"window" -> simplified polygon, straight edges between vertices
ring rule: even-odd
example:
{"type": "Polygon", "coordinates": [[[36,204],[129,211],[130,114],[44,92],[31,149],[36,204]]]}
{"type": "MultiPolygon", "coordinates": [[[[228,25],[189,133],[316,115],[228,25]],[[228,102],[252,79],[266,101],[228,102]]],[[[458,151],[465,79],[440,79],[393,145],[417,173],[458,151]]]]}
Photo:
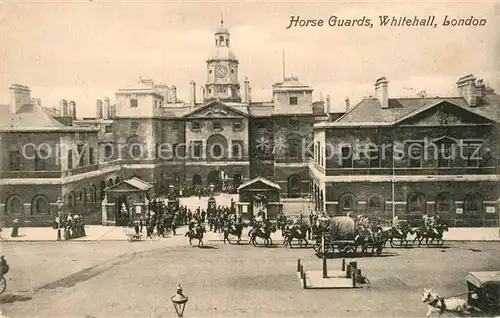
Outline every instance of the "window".
{"type": "Polygon", "coordinates": [[[177,122],[172,122],[172,129],[175,131],[179,130],[179,123],[177,122]]]}
{"type": "Polygon", "coordinates": [[[413,168],[420,168],[422,165],[422,161],[423,145],[419,143],[412,143],[408,145],[408,150],[407,152],[409,156],[409,166],[413,168]]]}
{"type": "Polygon", "coordinates": [[[383,199],[378,195],[374,195],[370,197],[367,203],[367,207],[371,210],[382,210],[383,208],[383,199]]]}
{"type": "Polygon", "coordinates": [[[73,169],[73,150],[68,150],[68,154],[67,158],[68,162],[68,169],[73,169]]]}
{"type": "Polygon", "coordinates": [[[113,147],[110,145],[106,145],[105,148],[105,157],[106,159],[110,159],[112,157],[113,151],[113,147]]]}
{"type": "Polygon", "coordinates": [[[218,121],[214,121],[213,124],[213,129],[216,130],[222,130],[222,126],[221,122],[218,121]]]}
{"type": "Polygon", "coordinates": [[[439,146],[439,147],[438,167],[451,167],[452,165],[453,158],[452,149],[452,144],[448,143],[444,143],[440,145],[439,146]]]}
{"type": "Polygon", "coordinates": [[[368,156],[369,163],[369,167],[372,168],[376,168],[380,167],[379,154],[379,149],[370,149],[366,151],[366,155],[368,156]]]}
{"type": "Polygon", "coordinates": [[[141,159],[142,153],[141,145],[134,143],[132,146],[132,155],[133,159],[141,159]]]}
{"type": "Polygon", "coordinates": [[[90,165],[94,165],[95,163],[95,150],[94,148],[90,148],[89,151],[89,163],[90,165]]]}
{"type": "Polygon", "coordinates": [[[12,151],[10,154],[10,170],[13,171],[20,171],[20,152],[18,151],[12,151]]]}
{"type": "Polygon", "coordinates": [[[85,151],[84,146],[83,144],[79,144],[77,147],[78,151],[79,161],[79,167],[83,167],[85,163],[85,151]]]}
{"type": "Polygon", "coordinates": [[[194,130],[200,130],[200,122],[198,121],[193,121],[191,124],[191,129],[194,130]]]}
{"type": "Polygon", "coordinates": [[[196,158],[201,158],[202,154],[202,142],[200,141],[195,141],[193,144],[193,157],[196,158]]]}
{"type": "Polygon", "coordinates": [[[342,158],[341,159],[341,164],[342,168],[352,168],[353,166],[353,154],[350,146],[343,146],[341,149],[342,158]]]}
{"type": "Polygon", "coordinates": [[[299,130],[299,119],[297,118],[291,118],[290,121],[290,126],[292,130],[299,130]]]}
{"type": "Polygon", "coordinates": [[[46,169],[46,164],[47,152],[44,150],[39,150],[35,152],[35,171],[45,171],[46,169]]]}
{"type": "Polygon", "coordinates": [[[357,209],[357,198],[351,193],[343,193],[339,198],[339,204],[340,210],[344,213],[351,211],[356,211],[357,209]]]}
{"type": "Polygon", "coordinates": [[[111,125],[107,125],[106,127],[105,125],[105,133],[111,133],[113,132],[112,127],[111,125]]]}
{"type": "Polygon", "coordinates": [[[216,157],[221,157],[222,155],[222,149],[221,145],[217,144],[216,143],[213,147],[213,156],[216,157]]]}
{"type": "Polygon", "coordinates": [[[22,214],[23,212],[23,206],[22,201],[20,197],[16,195],[12,195],[7,199],[5,207],[6,211],[5,210],[6,214],[22,214]]]}
{"type": "Polygon", "coordinates": [[[46,197],[42,195],[38,195],[33,198],[31,205],[31,210],[32,214],[49,214],[49,205],[47,197],[46,197]]]}
{"type": "Polygon", "coordinates": [[[424,195],[420,193],[413,193],[409,195],[407,205],[408,211],[411,213],[425,213],[426,209],[426,199],[424,195]]]}
{"type": "Polygon", "coordinates": [[[242,130],[242,122],[240,121],[237,121],[233,122],[233,130],[242,130]]]}
{"type": "Polygon", "coordinates": [[[159,104],[160,109],[163,105],[162,104],[162,100],[161,101],[160,99],[159,104]]]}
{"type": "Polygon", "coordinates": [[[242,154],[242,148],[243,142],[241,141],[234,141],[233,139],[232,144],[232,156],[233,158],[237,158],[241,156],[242,154]]]}
{"type": "Polygon", "coordinates": [[[135,108],[138,107],[138,100],[136,99],[130,99],[130,106],[131,108],[135,108]]]}
{"type": "Polygon", "coordinates": [[[462,151],[463,155],[465,158],[467,167],[477,167],[479,166],[480,156],[481,158],[480,152],[481,144],[477,143],[472,143],[468,144],[465,144],[463,149],[462,151]]]}
{"type": "Polygon", "coordinates": [[[289,105],[298,105],[298,97],[289,97],[289,105]]]}
{"type": "Polygon", "coordinates": [[[131,122],[131,129],[133,130],[137,130],[139,127],[139,123],[135,122],[131,122]]]}
{"type": "Polygon", "coordinates": [[[156,100],[154,100],[154,108],[158,108],[158,101],[156,100]]]}

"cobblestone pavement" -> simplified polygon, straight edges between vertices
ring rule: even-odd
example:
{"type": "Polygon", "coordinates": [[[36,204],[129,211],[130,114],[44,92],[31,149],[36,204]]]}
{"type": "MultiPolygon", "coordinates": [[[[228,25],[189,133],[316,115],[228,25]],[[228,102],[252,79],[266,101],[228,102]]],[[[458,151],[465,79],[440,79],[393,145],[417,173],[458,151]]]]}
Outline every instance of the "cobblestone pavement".
{"type": "MultiPolygon", "coordinates": [[[[30,243],[3,243],[2,248],[11,265],[6,292],[0,296],[4,315],[11,317],[49,316],[54,317],[173,317],[174,313],[170,298],[180,281],[186,294],[190,297],[186,310],[186,317],[229,317],[244,316],[275,317],[306,316],[323,317],[335,315],[344,317],[377,316],[398,316],[413,317],[425,314],[426,307],[421,303],[420,293],[424,287],[433,287],[444,296],[462,293],[465,289],[464,278],[468,271],[500,269],[500,243],[448,243],[442,248],[385,249],[382,257],[366,257],[357,259],[359,266],[372,282],[372,289],[340,290],[302,290],[296,276],[296,259],[301,258],[306,269],[321,269],[321,263],[310,249],[276,247],[270,248],[223,244],[219,241],[208,239],[205,248],[189,247],[185,238],[180,235],[174,238],[133,243],[123,242],[73,242],[69,244],[52,242],[30,243]]],[[[330,259],[328,267],[334,269],[340,267],[341,259],[330,259]]]]}

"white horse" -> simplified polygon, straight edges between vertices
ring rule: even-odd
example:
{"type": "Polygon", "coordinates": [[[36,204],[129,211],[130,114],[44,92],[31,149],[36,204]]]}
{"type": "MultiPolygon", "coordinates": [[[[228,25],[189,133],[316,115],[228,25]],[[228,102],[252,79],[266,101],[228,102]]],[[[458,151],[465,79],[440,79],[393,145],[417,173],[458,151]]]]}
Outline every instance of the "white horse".
{"type": "Polygon", "coordinates": [[[431,313],[438,312],[440,317],[444,311],[454,312],[455,313],[470,314],[469,310],[472,309],[467,300],[461,298],[455,297],[449,297],[445,298],[441,297],[435,292],[432,291],[432,289],[424,289],[422,296],[422,301],[428,305],[428,311],[425,317],[430,317],[431,313]]]}

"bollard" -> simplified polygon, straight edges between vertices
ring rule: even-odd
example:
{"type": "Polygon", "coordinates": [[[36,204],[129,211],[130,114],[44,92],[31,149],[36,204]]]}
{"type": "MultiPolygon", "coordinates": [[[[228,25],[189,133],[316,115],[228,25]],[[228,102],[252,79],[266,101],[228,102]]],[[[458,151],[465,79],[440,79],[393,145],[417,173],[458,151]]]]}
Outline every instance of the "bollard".
{"type": "Polygon", "coordinates": [[[301,264],[300,259],[297,259],[297,272],[301,272],[300,271],[301,264]]]}
{"type": "Polygon", "coordinates": [[[357,271],[356,269],[352,269],[352,285],[354,289],[356,286],[356,277],[357,271]]]}
{"type": "Polygon", "coordinates": [[[306,289],[307,288],[306,279],[306,275],[304,272],[302,279],[302,285],[303,289],[306,289]]]}
{"type": "Polygon", "coordinates": [[[344,271],[346,270],[345,265],[346,265],[345,262],[345,258],[343,258],[342,261],[342,265],[341,270],[344,271]]]}
{"type": "Polygon", "coordinates": [[[300,265],[300,272],[301,278],[303,276],[304,272],[303,265],[300,265]]]}

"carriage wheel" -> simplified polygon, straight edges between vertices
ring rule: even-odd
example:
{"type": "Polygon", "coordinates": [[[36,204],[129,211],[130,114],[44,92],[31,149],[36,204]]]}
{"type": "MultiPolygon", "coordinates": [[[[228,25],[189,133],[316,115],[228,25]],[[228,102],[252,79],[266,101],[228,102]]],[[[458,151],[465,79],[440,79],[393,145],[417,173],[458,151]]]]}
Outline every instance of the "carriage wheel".
{"type": "Polygon", "coordinates": [[[7,283],[6,285],[6,281],[4,277],[2,277],[0,281],[0,294],[1,294],[5,291],[6,287],[7,283]]]}

